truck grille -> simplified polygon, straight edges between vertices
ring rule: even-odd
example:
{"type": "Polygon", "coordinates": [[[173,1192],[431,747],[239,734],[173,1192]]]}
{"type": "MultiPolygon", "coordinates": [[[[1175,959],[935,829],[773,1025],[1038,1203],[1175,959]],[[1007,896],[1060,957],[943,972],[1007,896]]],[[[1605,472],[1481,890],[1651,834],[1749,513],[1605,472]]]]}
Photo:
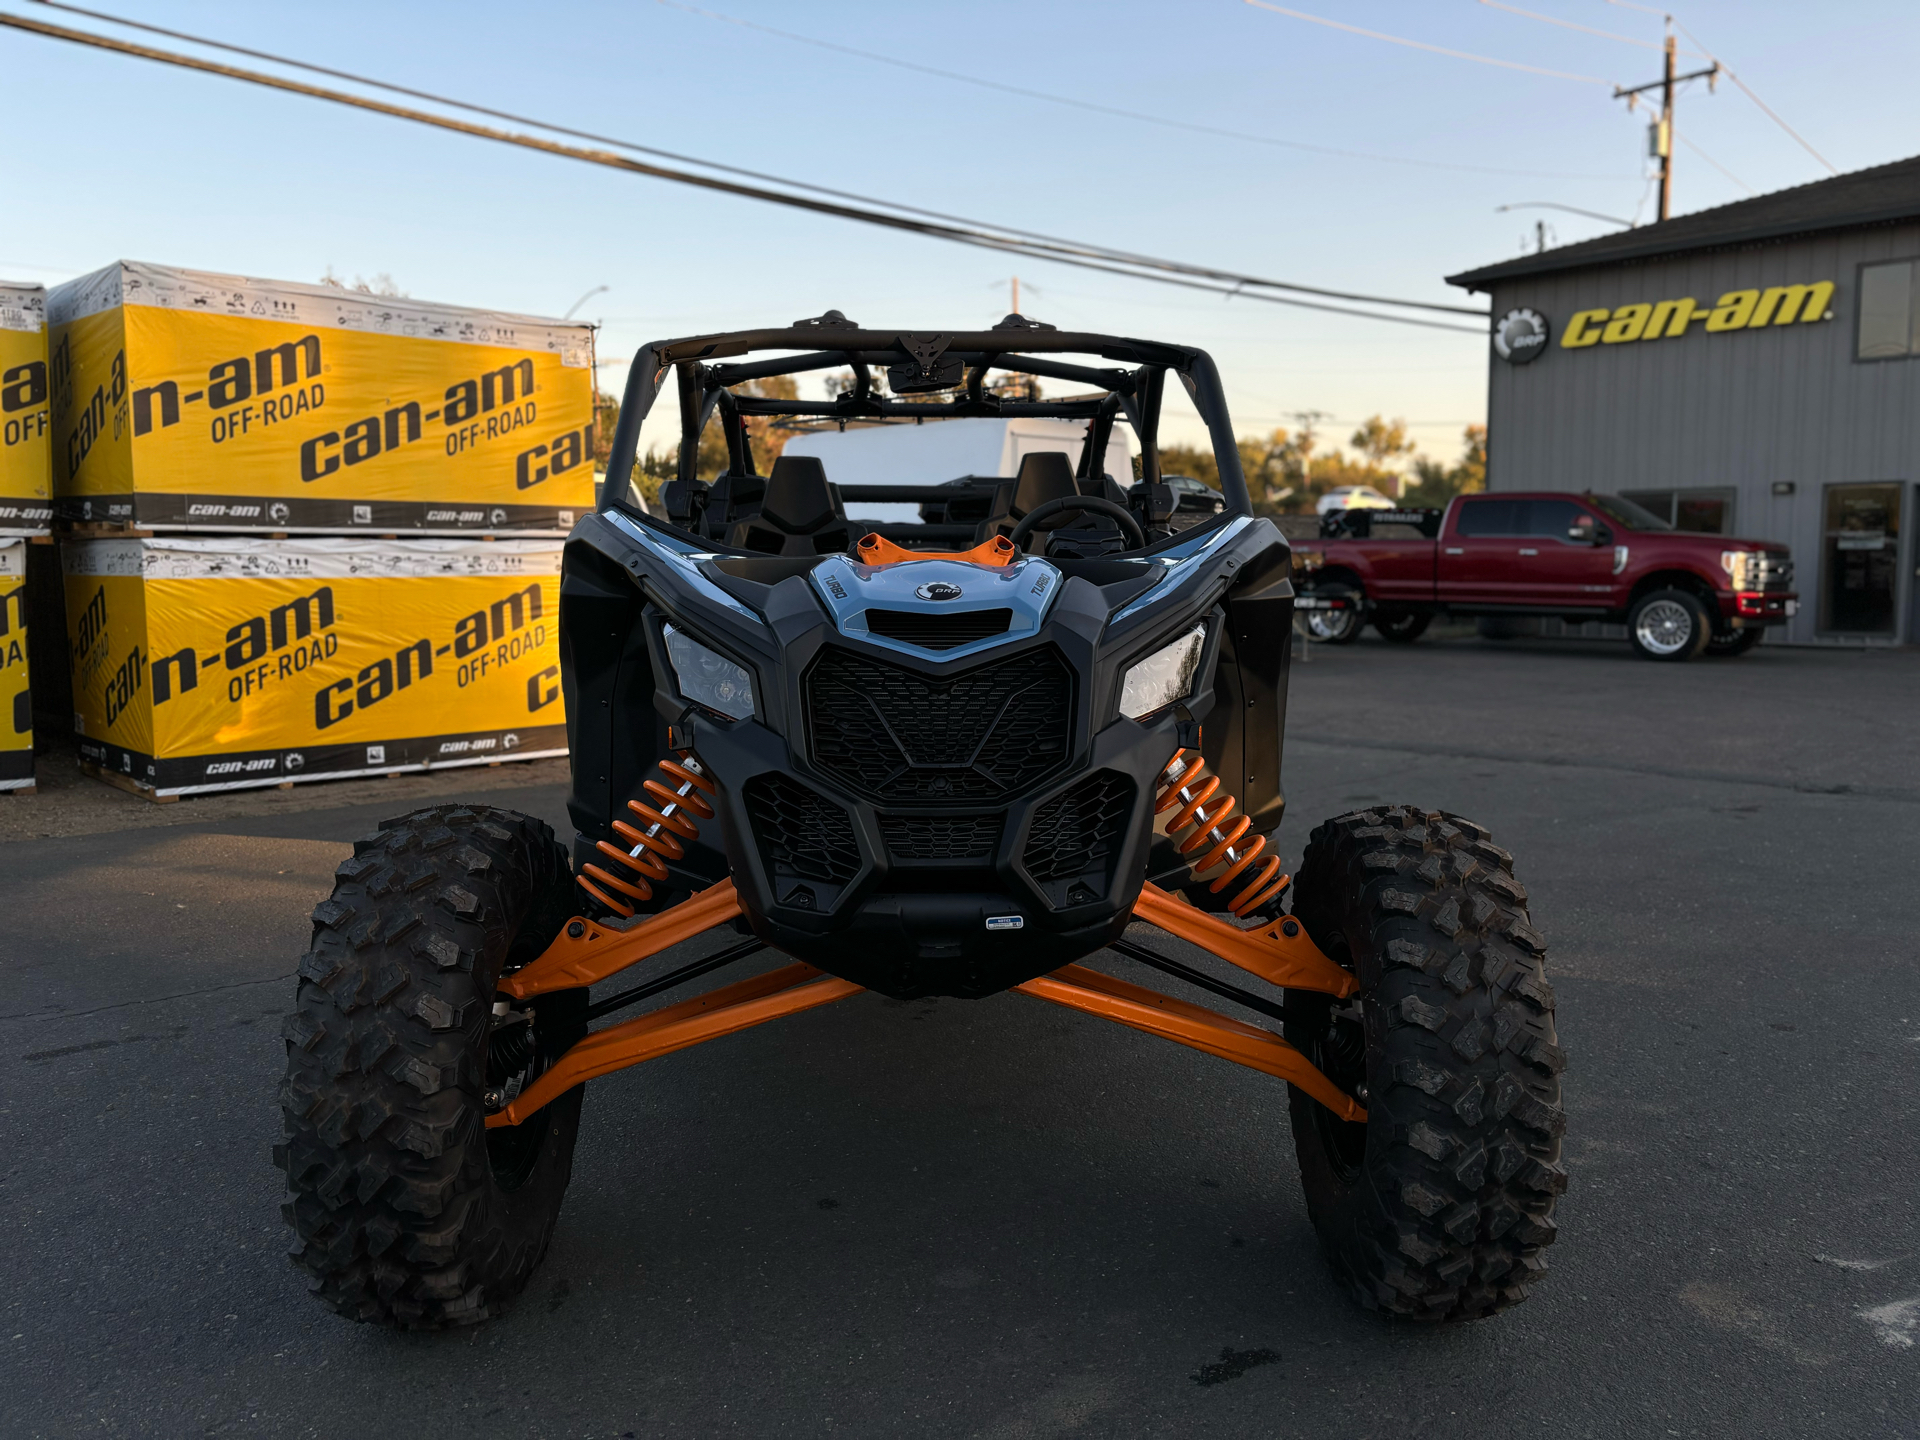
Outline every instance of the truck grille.
{"type": "Polygon", "coordinates": [[[861,856],[851,818],[841,807],[791,779],[774,773],[750,779],[742,793],[767,871],[776,879],[776,888],[781,877],[794,877],[838,886],[848,883],[860,870],[861,856]]]}
{"type": "Polygon", "coordinates": [[[1043,884],[1085,879],[1104,889],[1111,864],[1121,845],[1131,809],[1133,789],[1130,780],[1115,771],[1100,771],[1043,803],[1036,812],[1021,860],[1034,881],[1043,884]]]}
{"type": "Polygon", "coordinates": [[[956,817],[934,816],[881,816],[880,829],[889,853],[898,861],[949,861],[986,860],[992,857],[1001,832],[1002,818],[998,815],[956,817]]]}
{"type": "Polygon", "coordinates": [[[1064,661],[1050,648],[1033,649],[944,677],[933,677],[829,647],[809,671],[806,688],[811,754],[816,765],[860,793],[882,801],[942,804],[1003,800],[1033,785],[1063,764],[1068,755],[1073,706],[1073,679],[1064,661]]]}

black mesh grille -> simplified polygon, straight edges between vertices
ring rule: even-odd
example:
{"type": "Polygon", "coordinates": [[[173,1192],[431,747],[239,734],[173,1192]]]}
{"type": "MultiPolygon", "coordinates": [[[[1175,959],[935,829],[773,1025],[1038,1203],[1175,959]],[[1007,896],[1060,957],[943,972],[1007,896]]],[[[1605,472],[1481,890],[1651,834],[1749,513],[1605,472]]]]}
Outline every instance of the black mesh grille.
{"type": "Polygon", "coordinates": [[[880,818],[881,831],[889,853],[899,860],[941,861],[984,860],[991,858],[1001,832],[1002,818],[997,815],[959,817],[927,816],[884,816],[880,818]]]}
{"type": "Polygon", "coordinates": [[[812,753],[815,763],[861,793],[886,801],[940,803],[998,801],[1033,785],[1066,761],[1072,717],[1073,687],[1068,667],[1052,649],[1035,649],[938,679],[832,648],[825,650],[808,675],[807,694],[812,753]]]}
{"type": "Polygon", "coordinates": [[[1127,778],[1113,771],[1100,771],[1042,804],[1037,810],[1022,860],[1031,877],[1042,884],[1106,871],[1122,840],[1131,807],[1132,787],[1127,778]]]}
{"type": "Polygon", "coordinates": [[[983,610],[926,612],[871,609],[865,613],[869,630],[875,634],[930,650],[946,650],[1006,633],[1012,620],[1010,607],[983,610]]]}
{"type": "Polygon", "coordinates": [[[860,869],[861,858],[851,819],[843,809],[789,778],[771,774],[753,778],[744,789],[744,799],[769,872],[837,885],[850,881],[860,869]]]}

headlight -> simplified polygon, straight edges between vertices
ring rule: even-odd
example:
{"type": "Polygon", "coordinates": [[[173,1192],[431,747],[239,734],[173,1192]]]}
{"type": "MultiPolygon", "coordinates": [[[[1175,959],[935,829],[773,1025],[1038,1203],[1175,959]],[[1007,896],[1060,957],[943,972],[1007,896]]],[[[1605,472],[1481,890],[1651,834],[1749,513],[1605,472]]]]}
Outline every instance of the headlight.
{"type": "Polygon", "coordinates": [[[1756,552],[1744,551],[1723,551],[1720,557],[1722,569],[1729,575],[1732,588],[1738,591],[1747,590],[1758,590],[1762,588],[1761,569],[1762,555],[1756,552]]]}
{"type": "Polygon", "coordinates": [[[1124,716],[1138,720],[1172,704],[1188,694],[1206,637],[1205,624],[1197,624],[1192,630],[1130,668],[1125,675],[1119,709],[1124,716]]]}
{"type": "Polygon", "coordinates": [[[680,693],[690,701],[733,719],[749,719],[754,714],[754,697],[751,676],[744,668],[677,631],[670,625],[663,628],[663,635],[680,693]]]}

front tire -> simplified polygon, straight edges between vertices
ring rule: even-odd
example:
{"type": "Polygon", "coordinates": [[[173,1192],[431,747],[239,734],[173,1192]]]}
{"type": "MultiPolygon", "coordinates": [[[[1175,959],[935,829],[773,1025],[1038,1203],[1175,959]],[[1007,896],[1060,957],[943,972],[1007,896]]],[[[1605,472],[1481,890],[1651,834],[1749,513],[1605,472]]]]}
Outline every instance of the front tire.
{"type": "Polygon", "coordinates": [[[295,1009],[286,1021],[287,1070],[281,1093],[285,1141],[274,1150],[290,1191],[282,1213],[296,1231],[292,1257],[324,1304],[352,1319],[423,1331],[471,1323],[496,1315],[520,1292],[547,1249],[570,1176],[583,1094],[575,1087],[518,1127],[485,1130],[486,1092],[515,1093],[585,1033],[585,989],[544,994],[516,1009],[495,999],[499,976],[539,956],[574,909],[567,858],[546,823],[512,811],[440,805],[385,824],[338,867],[335,892],[315,909],[312,948],[301,960],[295,1009]]]}
{"type": "Polygon", "coordinates": [[[1628,617],[1629,638],[1636,652],[1645,658],[1658,661],[1683,662],[1697,658],[1709,644],[1712,628],[1707,610],[1698,597],[1678,588],[1651,591],[1633,604],[1628,617]]]}
{"type": "Polygon", "coordinates": [[[1544,976],[1542,938],[1529,926],[1525,891],[1485,829],[1456,816],[1409,807],[1387,807],[1325,821],[1311,836],[1296,887],[1295,912],[1321,950],[1358,976],[1362,990],[1344,1003],[1320,993],[1288,992],[1286,1038],[1369,1109],[1366,1123],[1343,1122],[1305,1093],[1290,1087],[1292,1129],[1310,1216],[1332,1268],[1363,1305],[1406,1320],[1451,1321],[1492,1315],[1522,1301],[1547,1267],[1543,1249],[1555,1239],[1554,1204],[1568,1181],[1559,1159],[1563,1129],[1553,994],[1544,976]]]}

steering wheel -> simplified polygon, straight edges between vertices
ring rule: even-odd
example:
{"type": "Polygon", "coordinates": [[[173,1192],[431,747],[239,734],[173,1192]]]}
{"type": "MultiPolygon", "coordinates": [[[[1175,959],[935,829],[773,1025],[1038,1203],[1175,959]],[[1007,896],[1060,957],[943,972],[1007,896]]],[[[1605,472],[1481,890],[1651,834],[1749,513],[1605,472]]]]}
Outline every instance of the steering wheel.
{"type": "Polygon", "coordinates": [[[1097,513],[1115,521],[1120,527],[1130,549],[1144,549],[1147,544],[1146,534],[1135,516],[1125,508],[1101,497],[1074,495],[1056,498],[1037,506],[1018,522],[1008,538],[1018,549],[1033,534],[1041,522],[1063,512],[1077,510],[1097,513]]]}

